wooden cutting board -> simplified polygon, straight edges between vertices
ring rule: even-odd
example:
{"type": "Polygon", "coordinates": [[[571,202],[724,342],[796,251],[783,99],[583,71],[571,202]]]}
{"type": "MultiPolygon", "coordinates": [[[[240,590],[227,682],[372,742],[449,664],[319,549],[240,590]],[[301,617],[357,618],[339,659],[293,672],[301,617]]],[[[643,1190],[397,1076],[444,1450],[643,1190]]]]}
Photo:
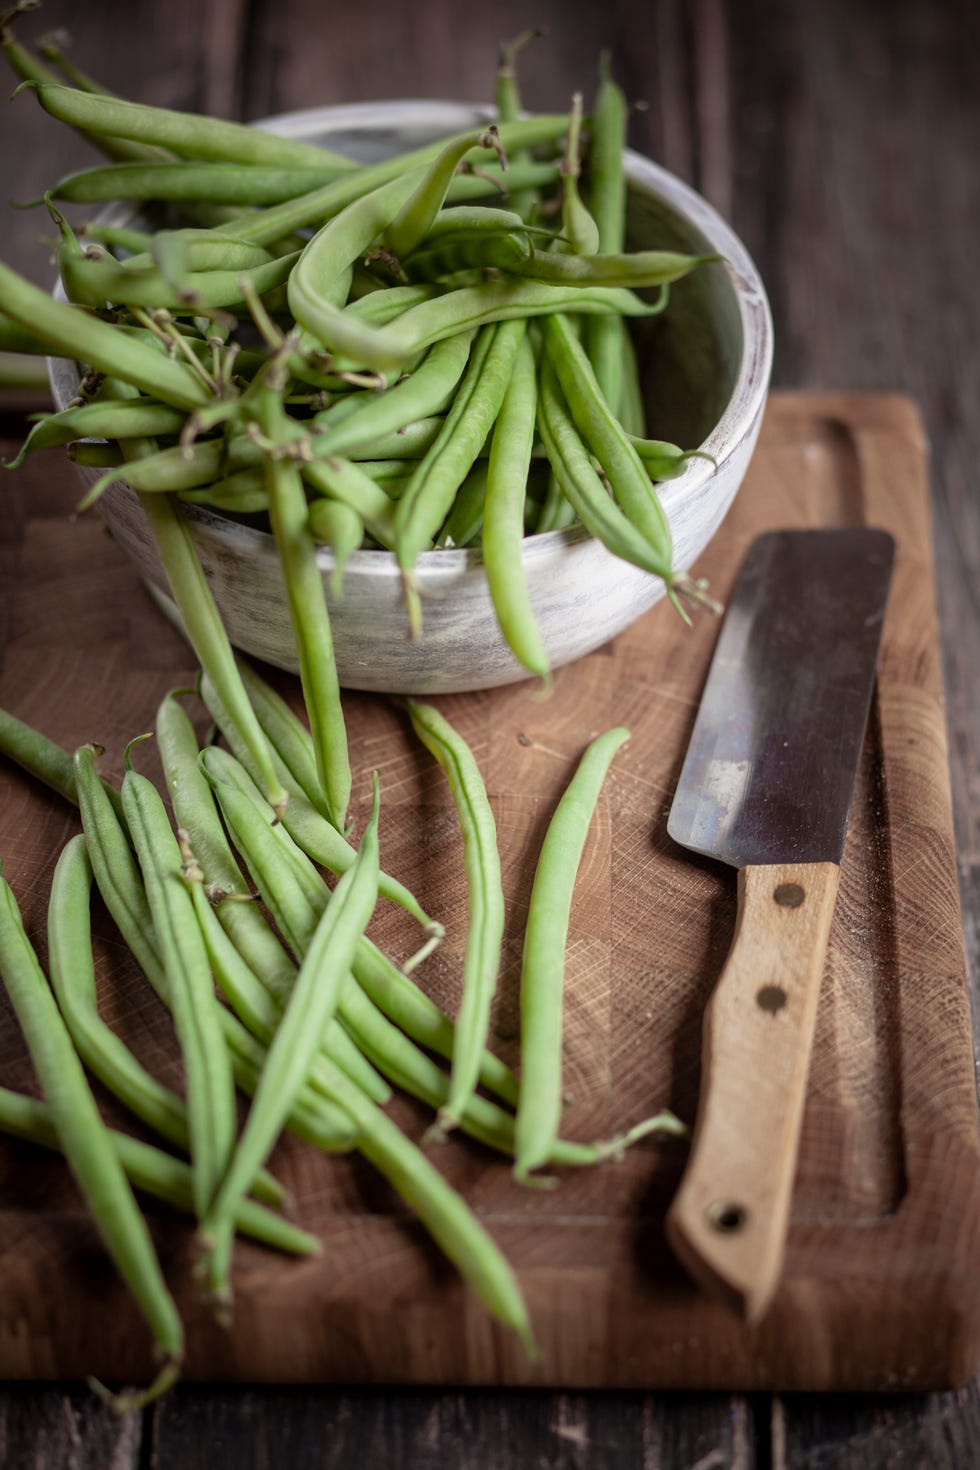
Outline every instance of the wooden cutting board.
{"type": "MultiPolygon", "coordinates": [[[[322,1237],[323,1257],[301,1265],[242,1244],[236,1256],[236,1320],[230,1334],[215,1327],[190,1292],[191,1229],[163,1210],[148,1207],[163,1261],[187,1316],[189,1378],[214,1380],[775,1389],[921,1389],[963,1382],[980,1362],[980,1144],[944,735],[923,433],[914,407],[900,398],[776,394],[756,457],[733,511],[696,569],[723,599],[752,537],[774,527],[868,524],[889,528],[899,545],[877,688],[847,846],[813,1057],[784,1281],[768,1317],[753,1331],[689,1284],[665,1246],[663,1216],[683,1163],[683,1145],[642,1142],[621,1161],[565,1177],[552,1193],[517,1188],[499,1158],[467,1140],[449,1142],[436,1157],[518,1268],[543,1358],[533,1366],[447,1266],[387,1186],[361,1161],[329,1158],[286,1139],[272,1165],[296,1196],[296,1218],[322,1237]]],[[[633,730],[606,786],[578,883],[567,962],[565,1136],[600,1138],[666,1105],[692,1120],[698,1087],[701,1012],[732,938],[735,873],[677,849],[666,836],[666,815],[718,626],[704,614],[690,631],[662,604],[609,646],[558,673],[550,701],[532,683],[440,701],[476,753],[495,808],[509,906],[504,961],[494,1019],[497,1049],[515,1060],[520,949],[534,862],[552,806],[590,736],[620,722],[633,730]]],[[[107,747],[106,773],[119,774],[124,741],[151,726],[159,697],[192,677],[193,664],[95,518],[70,519],[78,484],[60,455],[45,456],[4,485],[15,509],[4,550],[0,703],[68,746],[93,738],[107,747]]],[[[23,1144],[0,1143],[0,1376],[144,1380],[151,1373],[146,1333],[104,1258],[60,1161],[23,1144]]],[[[447,926],[448,939],[418,977],[447,1008],[455,1006],[466,915],[461,843],[442,772],[413,742],[398,708],[376,695],[346,698],[360,823],[366,814],[370,770],[382,777],[382,859],[447,926]]],[[[38,941],[57,847],[77,826],[72,811],[4,764],[0,774],[0,854],[38,941]]],[[[164,1081],[178,1077],[169,1023],[101,916],[97,924],[102,1010],[164,1081]]],[[[0,1012],[0,1083],[31,1086],[16,1025],[0,1012]]],[[[372,931],[398,957],[412,948],[411,924],[389,907],[372,931]]],[[[391,1111],[418,1138],[430,1120],[422,1108],[400,1099],[391,1111]]]]}

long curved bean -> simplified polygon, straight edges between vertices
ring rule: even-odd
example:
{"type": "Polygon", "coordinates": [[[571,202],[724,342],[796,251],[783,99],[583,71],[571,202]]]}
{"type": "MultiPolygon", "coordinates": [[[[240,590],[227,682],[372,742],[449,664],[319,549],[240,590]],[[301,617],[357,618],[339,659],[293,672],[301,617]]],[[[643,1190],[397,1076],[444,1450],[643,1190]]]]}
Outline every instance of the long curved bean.
{"type": "Polygon", "coordinates": [[[46,414],[34,424],[17,455],[5,463],[8,469],[18,468],[28,454],[41,449],[63,445],[90,436],[114,440],[132,437],[143,437],[179,433],[187,416],[174,408],[141,398],[114,402],[97,401],[46,414]]]}
{"type": "MultiPolygon", "coordinates": [[[[168,984],[174,1020],[186,1072],[191,1161],[196,1212],[200,1221],[208,1213],[237,1151],[233,1074],[221,1027],[208,957],[195,917],[193,903],[181,876],[182,857],[158,792],[146,778],[130,768],[122,784],[123,809],[143,875],[147,899],[168,984]]],[[[223,1300],[224,1283],[219,1270],[212,1275],[211,1285],[219,1302],[223,1300]]],[[[222,1239],[215,1240],[215,1261],[220,1260],[227,1247],[222,1239]]]]}
{"type": "MultiPolygon", "coordinates": [[[[190,887],[217,981],[238,1016],[259,1040],[267,1043],[283,1004],[295,983],[296,967],[255,903],[238,901],[246,897],[244,879],[225,837],[211,788],[198,763],[199,751],[191,720],[173,696],[166,697],[157,711],[156,732],[165,778],[176,820],[193,859],[191,869],[201,880],[190,887]],[[240,965],[214,938],[211,918],[224,930],[241,961],[240,965]],[[202,921],[200,888],[215,905],[202,921]]],[[[372,1067],[364,1061],[340,1026],[331,1022],[323,1036],[324,1051],[375,1101],[387,1102],[390,1092],[372,1067]]]]}
{"type": "MultiPolygon", "coordinates": [[[[351,773],[329,616],[316,556],[316,544],[310,527],[301,476],[294,462],[270,454],[265,463],[270,519],[284,578],[305,701],[310,718],[320,789],[325,800],[327,815],[339,832],[344,831],[351,788],[351,773]]],[[[273,444],[286,444],[292,427],[280,399],[279,383],[274,386],[270,377],[259,391],[256,411],[259,428],[273,444]]]]}
{"type": "Polygon", "coordinates": [[[397,214],[383,231],[382,244],[397,258],[405,257],[412,253],[425,238],[444,204],[449,188],[458,166],[474,148],[492,149],[506,168],[506,163],[496,126],[492,124],[486,128],[463,134],[447,143],[431,164],[411,195],[400,207],[397,214]]]}
{"type": "MultiPolygon", "coordinates": [[[[624,95],[612,78],[608,54],[600,58],[600,83],[593,113],[590,152],[589,203],[597,228],[597,252],[608,255],[622,253],[625,242],[626,191],[623,158],[626,141],[626,104],[624,95]]],[[[591,317],[585,325],[585,346],[601,391],[612,410],[621,415],[623,404],[623,355],[626,329],[621,319],[591,317]]]]}
{"type": "MultiPolygon", "coordinates": [[[[177,1310],[163,1278],[150,1236],[105,1129],[83,1071],[35,953],[27,937],[13,893],[0,872],[0,972],[17,1017],[68,1163],[90,1208],[97,1228],[116,1266],[134,1296],[152,1332],[163,1364],[154,1383],[139,1398],[145,1403],[170,1386],[179,1374],[185,1337],[177,1310]]],[[[84,895],[84,929],[75,937],[87,944],[88,888],[84,895]]],[[[63,869],[59,881],[60,902],[65,901],[68,884],[63,869]]],[[[80,905],[74,912],[82,918],[80,905]]]]}
{"type": "Polygon", "coordinates": [[[521,977],[521,1058],[520,1091],[515,1132],[516,1151],[515,1178],[526,1183],[530,1172],[548,1161],[558,1134],[561,1111],[562,986],[572,894],[590,823],[602,784],[615,753],[630,736],[622,726],[599,736],[588,748],[560,800],[546,832],[536,868],[526,924],[521,977]]]}
{"type": "Polygon", "coordinates": [[[147,200],[180,203],[208,203],[247,206],[276,204],[310,192],[349,174],[349,170],[335,165],[293,167],[287,168],[254,164],[202,162],[190,167],[185,163],[140,163],[109,165],[75,172],[63,177],[50,192],[54,199],[65,202],[88,204],[120,200],[147,200]]]}
{"type": "Polygon", "coordinates": [[[572,417],[584,441],[597,459],[624,514],[649,543],[656,555],[668,565],[673,554],[669,523],[641,459],[602,395],[585,351],[564,317],[554,316],[543,323],[544,344],[572,417]]]}
{"type": "Polygon", "coordinates": [[[395,546],[405,583],[411,634],[417,637],[421,629],[421,605],[411,572],[419,555],[432,541],[450,506],[456,490],[474,462],[499,411],[525,331],[523,321],[511,321],[486,330],[474,346],[471,359],[441,433],[416,470],[398,502],[395,514],[395,546]]]}
{"type": "MultiPolygon", "coordinates": [[[[108,1129],[108,1136],[132,1188],[164,1202],[185,1213],[193,1213],[191,1173],[186,1163],[159,1149],[115,1130],[108,1129]]],[[[272,1248],[296,1256],[318,1255],[320,1247],[316,1237],[300,1229],[288,1220],[252,1200],[246,1199],[242,1203],[235,1221],[236,1231],[272,1248]]],[[[50,1150],[62,1151],[50,1109],[44,1102],[0,1087],[0,1131],[50,1150]]]]}
{"type": "Polygon", "coordinates": [[[52,116],[86,132],[162,146],[185,157],[202,160],[289,167],[324,166],[351,171],[357,166],[350,160],[316,145],[282,137],[237,123],[130,102],[59,85],[40,83],[35,88],[41,107],[52,116]]]}
{"type": "Polygon", "coordinates": [[[438,1114],[438,1125],[445,1130],[455,1125],[475,1088],[489,1026],[490,1008],[496,985],[503,935],[504,907],[495,822],[480,772],[470,749],[445,718],[432,706],[408,699],[407,708],[414,731],[446,773],[457,810],[463,837],[469,921],[464,961],[463,989],[456,1026],[456,1046],[452,1062],[451,1085],[448,1101],[438,1114]]]}
{"type": "Polygon", "coordinates": [[[170,360],[135,338],[77,308],[57,300],[0,262],[0,310],[59,355],[76,358],[92,368],[128,382],[157,400],[188,411],[204,406],[208,400],[207,389],[185,363],[170,360]]]}
{"type": "Polygon", "coordinates": [[[548,657],[531,608],[521,556],[524,528],[526,486],[536,425],[536,367],[530,340],[524,335],[492,436],[485,498],[482,543],[488,585],[499,625],[512,652],[532,672],[546,679],[549,672],[548,657]]]}
{"type": "Polygon", "coordinates": [[[372,812],[354,865],[339,881],[300,966],[296,982],[270,1046],[242,1137],[202,1225],[202,1234],[219,1256],[230,1249],[234,1212],[256,1169],[262,1165],[307,1077],[325,1027],[336,1010],[343,981],[349,969],[357,942],[371,917],[377,899],[379,786],[375,775],[372,812]]]}

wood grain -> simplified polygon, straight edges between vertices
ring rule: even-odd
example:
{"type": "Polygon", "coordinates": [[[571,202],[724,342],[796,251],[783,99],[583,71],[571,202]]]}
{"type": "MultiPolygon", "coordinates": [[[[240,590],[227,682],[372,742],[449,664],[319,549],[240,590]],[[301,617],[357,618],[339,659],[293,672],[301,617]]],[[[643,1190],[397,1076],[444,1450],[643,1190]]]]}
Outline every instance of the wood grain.
{"type": "MultiPolygon", "coordinates": [[[[777,384],[903,389],[918,398],[932,439],[932,514],[956,828],[967,947],[974,973],[980,949],[980,805],[977,787],[980,662],[975,588],[980,584],[980,505],[975,490],[980,310],[972,252],[980,231],[980,201],[975,190],[976,100],[980,64],[968,0],[807,4],[800,0],[611,1],[591,8],[540,0],[515,22],[544,24],[558,41],[538,43],[534,83],[545,71],[556,102],[583,78],[565,67],[572,52],[591,65],[577,34],[608,43],[631,96],[650,105],[631,119],[631,141],[701,187],[732,219],[763,269],[776,312],[777,384]]],[[[196,75],[243,74],[242,109],[249,117],[295,103],[301,69],[316,102],[341,95],[357,48],[379,94],[459,95],[462,66],[476,67],[473,39],[484,13],[467,11],[465,28],[434,12],[425,46],[389,45],[401,6],[378,0],[367,19],[300,28],[287,8],[249,4],[239,56],[208,53],[199,41],[216,9],[245,18],[244,0],[207,0],[186,14],[152,0],[83,5],[78,0],[49,0],[24,33],[66,23],[74,31],[76,59],[125,91],[152,88],[153,100],[176,106],[196,89],[196,75]]],[[[593,1444],[630,1414],[663,1432],[643,1464],[790,1465],[977,1464],[976,1390],[955,1394],[884,1400],[794,1398],[777,1402],[771,1435],[766,1400],[754,1400],[754,1414],[720,1396],[638,1396],[630,1402],[589,1397],[593,1444]],[[730,1422],[754,1422],[757,1431],[731,1449],[730,1422]]],[[[313,1400],[250,1391],[244,1428],[233,1408],[241,1396],[196,1396],[193,1434],[182,1437],[179,1463],[147,1425],[146,1464],[184,1469],[213,1464],[216,1442],[241,1466],[251,1465],[255,1434],[282,1432],[306,1457],[322,1453],[319,1415],[352,1413],[348,1399],[318,1391],[313,1400]]],[[[390,1464],[422,1412],[438,1442],[453,1446],[452,1425],[472,1427],[474,1463],[495,1464],[495,1446],[534,1437],[540,1399],[501,1395],[479,1420],[465,1420],[459,1395],[361,1398],[359,1423],[377,1434],[390,1464]]],[[[46,1465],[105,1464],[91,1449],[94,1418],[80,1420],[82,1437],[64,1436],[62,1394],[23,1385],[0,1395],[0,1435],[13,1463],[28,1463],[36,1441],[46,1465]]],[[[19,102],[0,154],[0,195],[13,198],[68,163],[52,153],[53,124],[19,102]]],[[[894,1147],[862,1147],[867,1122],[855,1108],[851,1125],[864,1164],[849,1184],[868,1203],[895,1197],[894,1147]]],[[[836,1083],[847,1092],[871,1086],[894,1098],[897,1076],[888,1047],[857,1052],[836,1083]]],[[[8,217],[2,253],[42,280],[51,272],[37,256],[37,215],[8,217]]],[[[834,1025],[867,1024],[877,993],[835,983],[834,1025]]],[[[827,1137],[828,1159],[853,1148],[849,1137],[827,1137]]],[[[188,1410],[179,1398],[166,1407],[170,1430],[188,1410]]],[[[835,1210],[825,1169],[820,1192],[822,1210],[835,1210]]],[[[583,1456],[567,1441],[564,1465],[581,1465],[583,1456]]]]}
{"type": "MultiPolygon", "coordinates": [[[[191,1233],[150,1212],[189,1325],[189,1378],[642,1387],[924,1387],[965,1378],[975,1364],[980,1308],[968,1259],[980,1195],[980,1161],[931,597],[920,426],[904,400],[791,397],[774,401],[749,479],[699,568],[724,597],[751,538],[772,526],[867,522],[892,530],[899,548],[872,721],[844,860],[814,1049],[784,1279],[771,1311],[755,1330],[694,1290],[666,1252],[662,1221],[684,1158],[676,1148],[639,1145],[621,1163],[566,1178],[554,1194],[522,1191],[485,1151],[455,1140],[439,1153],[439,1166],[466,1196],[520,1270],[544,1358],[530,1367],[429,1247],[388,1191],[358,1162],[320,1160],[288,1141],[272,1160],[297,1200],[298,1217],[324,1239],[324,1262],[283,1263],[247,1246],[238,1252],[236,1326],[230,1338],[212,1326],[190,1292],[191,1233]],[[921,1354],[922,1321],[944,1348],[921,1354]]],[[[440,705],[475,751],[496,812],[510,916],[494,1024],[500,1054],[516,1058],[516,985],[524,914],[543,826],[583,747],[598,730],[622,721],[633,730],[604,791],[570,929],[566,1001],[568,1137],[601,1137],[666,1104],[691,1119],[697,1094],[700,1016],[735,926],[735,886],[725,871],[672,846],[664,821],[716,630],[706,617],[691,632],[656,608],[614,643],[556,674],[554,698],[543,703],[530,684],[447,698],[440,705]]],[[[0,701],[68,744],[95,735],[116,770],[126,737],[150,725],[157,699],[192,673],[189,657],[92,518],[71,523],[28,515],[21,554],[37,571],[16,584],[0,685],[0,701]]],[[[58,1164],[9,1145],[0,1154],[7,1206],[0,1213],[0,1364],[8,1377],[148,1372],[145,1333],[101,1259],[58,1164]]],[[[371,767],[383,773],[382,859],[448,927],[447,939],[418,976],[440,1003],[455,1009],[465,929],[460,836],[442,772],[411,740],[403,715],[382,698],[353,692],[344,697],[355,767],[355,819],[364,823],[371,767]]],[[[38,934],[55,849],[75,819],[7,769],[0,776],[6,872],[38,934]]],[[[177,1055],[169,1027],[103,924],[98,961],[105,1003],[147,1065],[172,1079],[177,1055]]],[[[390,906],[375,919],[375,937],[396,956],[411,951],[411,922],[390,906]]],[[[9,1017],[0,1036],[1,1080],[18,1087],[29,1080],[9,1017]]],[[[425,1111],[400,1102],[395,1116],[417,1137],[427,1124],[425,1111]]],[[[61,466],[62,494],[70,507],[73,481],[61,466]]]]}

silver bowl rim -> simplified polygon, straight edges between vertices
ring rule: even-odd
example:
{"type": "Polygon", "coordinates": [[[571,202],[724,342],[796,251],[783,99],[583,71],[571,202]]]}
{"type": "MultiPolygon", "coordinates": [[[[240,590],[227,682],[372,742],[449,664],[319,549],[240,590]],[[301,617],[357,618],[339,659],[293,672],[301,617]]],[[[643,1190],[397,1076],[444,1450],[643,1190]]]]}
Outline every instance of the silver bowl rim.
{"type": "MultiPolygon", "coordinates": [[[[742,356],[727,406],[699,449],[714,458],[689,461],[680,475],[659,485],[658,496],[669,520],[674,505],[700,491],[752,430],[766,402],[773,359],[773,323],[765,288],[754,261],[734,230],[705,198],[683,180],[634,149],[624,152],[626,179],[661,197],[699,231],[713,251],[723,257],[734,292],[742,328],[742,356]]],[[[407,98],[298,109],[258,119],[250,125],[285,136],[303,137],[347,127],[377,127],[387,121],[394,125],[414,115],[446,123],[447,133],[468,121],[493,120],[496,111],[484,105],[444,99],[407,98]]],[[[240,553],[249,548],[254,555],[276,555],[272,533],[238,522],[209,507],[185,503],[182,507],[188,520],[210,539],[240,553]]],[[[479,548],[442,548],[420,554],[415,574],[422,579],[452,577],[483,564],[479,548]]],[[[521,560],[531,562],[561,543],[568,547],[594,538],[578,523],[574,527],[524,537],[521,560]]],[[[380,550],[359,550],[347,557],[347,573],[368,572],[401,578],[396,554],[380,550]]],[[[55,404],[72,396],[78,375],[67,359],[50,357],[46,360],[55,404]]],[[[327,546],[317,546],[317,561],[324,573],[333,568],[333,552],[327,546]]],[[[63,288],[58,279],[53,294],[65,300],[63,288]]],[[[113,205],[104,214],[114,213],[120,206],[113,205]]]]}

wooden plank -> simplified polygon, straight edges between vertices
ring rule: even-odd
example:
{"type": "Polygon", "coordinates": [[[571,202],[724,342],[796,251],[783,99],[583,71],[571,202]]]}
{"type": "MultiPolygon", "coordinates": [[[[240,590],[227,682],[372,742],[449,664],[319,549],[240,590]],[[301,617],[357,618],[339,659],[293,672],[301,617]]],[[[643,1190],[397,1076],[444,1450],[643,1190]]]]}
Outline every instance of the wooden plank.
{"type": "MultiPolygon", "coordinates": [[[[679,1150],[640,1146],[617,1165],[567,1178],[555,1193],[526,1193],[483,1151],[453,1140],[438,1160],[519,1267],[545,1359],[534,1369],[445,1270],[391,1197],[357,1163],[317,1161],[290,1144],[274,1160],[325,1246],[324,1263],[277,1263],[253,1248],[238,1254],[236,1332],[230,1340],[210,1325],[189,1290],[190,1235],[153,1216],[189,1322],[189,1377],[634,1387],[921,1387],[966,1377],[975,1362],[980,1304],[969,1259],[980,1194],[980,1163],[930,573],[922,430],[903,399],[787,396],[774,400],[750,477],[700,568],[723,597],[752,536],[773,525],[886,524],[900,542],[872,726],[856,798],[815,1042],[785,1279],[772,1311],[755,1333],[688,1285],[663,1248],[662,1217],[682,1163],[679,1150]],[[942,1350],[922,1352],[923,1321],[942,1350]]],[[[735,888],[721,869],[673,849],[662,825],[715,630],[706,618],[686,632],[665,606],[654,610],[613,644],[557,674],[554,697],[542,704],[529,684],[444,700],[442,707],[475,749],[497,813],[510,915],[495,1023],[499,1051],[513,1059],[522,917],[543,822],[585,742],[598,729],[623,720],[635,733],[614,767],[596,822],[570,933],[567,1015],[568,1136],[596,1138],[666,1104],[690,1118],[698,1085],[699,1015],[730,940],[735,888]]],[[[22,477],[23,530],[0,686],[0,701],[68,743],[98,737],[117,772],[124,738],[150,724],[157,698],[193,672],[186,650],[158,618],[93,517],[69,524],[56,514],[57,489],[31,503],[36,470],[22,477]]],[[[0,1212],[0,1239],[31,1242],[27,1260],[4,1278],[0,1314],[30,1323],[29,1348],[12,1341],[2,1368],[12,1375],[137,1372],[146,1338],[104,1271],[94,1271],[91,1235],[57,1169],[16,1149],[0,1153],[17,1209],[0,1212]],[[40,1262],[56,1263],[78,1298],[68,1326],[61,1305],[38,1291],[40,1262]],[[115,1336],[86,1332],[108,1292],[115,1336]]],[[[369,767],[384,765],[383,858],[447,924],[450,934],[419,978],[444,1005],[455,1007],[465,922],[459,837],[442,773],[414,747],[401,714],[385,700],[351,693],[345,701],[356,771],[354,815],[364,821],[369,767]]],[[[73,826],[70,814],[5,770],[1,779],[7,870],[36,933],[56,845],[73,826]]],[[[99,959],[107,1005],[151,1064],[174,1076],[176,1049],[158,1010],[141,999],[133,970],[114,967],[110,933],[101,933],[99,959]]],[[[375,936],[397,956],[412,949],[411,923],[391,907],[377,918],[375,936]]],[[[16,1086],[26,1080],[8,1020],[2,1076],[16,1086]]],[[[401,1103],[395,1116],[419,1137],[426,1112],[401,1103]]]]}
{"type": "Polygon", "coordinates": [[[86,1387],[43,1388],[32,1385],[0,1386],[0,1464],[21,1470],[140,1470],[144,1427],[139,1413],[119,1418],[86,1387]]]}
{"type": "Polygon", "coordinates": [[[491,1465],[497,1470],[620,1470],[627,1465],[642,1470],[684,1465],[696,1470],[749,1470],[756,1464],[753,1425],[744,1406],[731,1410],[715,1395],[672,1396],[632,1394],[520,1394],[489,1390],[459,1392],[403,1391],[381,1397],[374,1392],[321,1390],[316,1393],[249,1388],[194,1390],[182,1386],[157,1407],[149,1470],[205,1470],[213,1461],[213,1445],[231,1443],[238,1435],[248,1446],[248,1466],[267,1467],[299,1461],[315,1444],[318,1470],[345,1470],[354,1463],[412,1466],[412,1470],[482,1470],[491,1465]]]}

